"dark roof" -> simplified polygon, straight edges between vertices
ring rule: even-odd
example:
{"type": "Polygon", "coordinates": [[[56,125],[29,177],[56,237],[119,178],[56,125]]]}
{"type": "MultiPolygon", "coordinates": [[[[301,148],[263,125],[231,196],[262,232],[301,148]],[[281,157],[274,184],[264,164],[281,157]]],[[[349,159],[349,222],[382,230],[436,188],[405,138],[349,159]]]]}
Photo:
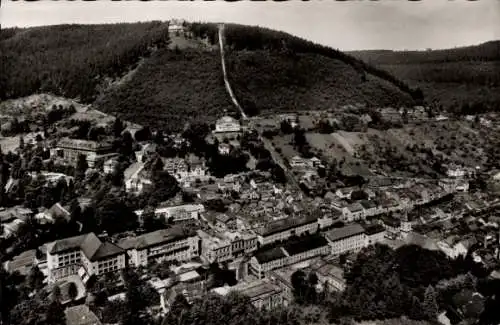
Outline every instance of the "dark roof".
{"type": "Polygon", "coordinates": [[[229,221],[234,219],[234,216],[230,216],[225,214],[221,214],[216,216],[216,220],[221,222],[223,223],[227,223],[229,221]]]}
{"type": "Polygon", "coordinates": [[[136,237],[130,237],[122,240],[117,244],[122,248],[127,250],[132,248],[139,249],[143,249],[154,246],[177,240],[183,239],[195,235],[194,233],[185,232],[182,228],[178,227],[172,227],[174,228],[163,229],[156,231],[144,234],[140,236],[136,237]]]}
{"type": "Polygon", "coordinates": [[[363,200],[361,201],[360,202],[360,203],[364,209],[376,208],[375,207],[377,206],[373,201],[369,200],[363,200]]]}
{"type": "Polygon", "coordinates": [[[307,236],[294,241],[288,243],[284,245],[285,251],[290,255],[294,255],[328,245],[328,241],[322,236],[318,235],[314,235],[310,236],[307,236]]]}
{"type": "Polygon", "coordinates": [[[366,235],[373,235],[379,233],[386,231],[385,230],[384,226],[380,224],[375,224],[371,225],[368,225],[364,227],[366,235]]]}
{"type": "Polygon", "coordinates": [[[58,240],[50,244],[48,244],[48,250],[50,254],[52,254],[64,252],[69,250],[80,249],[81,246],[83,242],[88,234],[83,234],[85,235],[81,235],[58,240]]]}
{"type": "Polygon", "coordinates": [[[256,230],[257,234],[264,236],[270,235],[303,225],[317,222],[318,216],[313,214],[309,215],[303,216],[297,218],[291,217],[284,219],[271,222],[266,227],[256,230]]]}
{"type": "Polygon", "coordinates": [[[123,253],[123,249],[113,244],[107,242],[103,243],[93,232],[88,234],[68,238],[56,241],[50,244],[49,245],[48,249],[51,254],[60,253],[71,250],[80,249],[89,260],[92,261],[98,260],[105,257],[109,257],[118,254],[123,253]]]}
{"type": "Polygon", "coordinates": [[[95,261],[100,259],[117,255],[124,253],[124,250],[116,245],[109,242],[103,242],[91,258],[89,258],[91,261],[95,261]]]}
{"type": "Polygon", "coordinates": [[[383,215],[381,218],[383,222],[386,226],[399,227],[401,224],[401,220],[397,219],[393,217],[391,217],[387,215],[383,215]]]}
{"type": "Polygon", "coordinates": [[[365,230],[361,225],[357,224],[352,224],[342,227],[343,228],[338,228],[331,230],[326,233],[326,237],[331,241],[335,241],[361,234],[365,232],[365,230]]]}
{"type": "Polygon", "coordinates": [[[364,209],[362,205],[360,203],[356,202],[357,203],[354,203],[348,206],[348,210],[351,212],[356,212],[360,211],[364,209]]]}
{"type": "Polygon", "coordinates": [[[259,263],[265,263],[280,259],[286,257],[285,253],[281,247],[276,247],[274,248],[258,251],[254,255],[259,263]]]}

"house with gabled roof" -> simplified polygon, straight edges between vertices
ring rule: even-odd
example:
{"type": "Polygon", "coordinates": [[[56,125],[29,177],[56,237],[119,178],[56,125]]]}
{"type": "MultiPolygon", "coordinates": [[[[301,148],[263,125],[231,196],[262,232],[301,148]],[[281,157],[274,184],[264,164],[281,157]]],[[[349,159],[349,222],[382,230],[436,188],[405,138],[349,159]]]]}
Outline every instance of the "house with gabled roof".
{"type": "Polygon", "coordinates": [[[86,234],[59,240],[46,244],[47,249],[46,253],[47,257],[48,281],[53,282],[71,275],[78,274],[85,283],[92,275],[99,275],[110,272],[115,272],[125,268],[126,264],[126,260],[125,251],[120,247],[109,242],[103,242],[93,233],[86,234]]]}

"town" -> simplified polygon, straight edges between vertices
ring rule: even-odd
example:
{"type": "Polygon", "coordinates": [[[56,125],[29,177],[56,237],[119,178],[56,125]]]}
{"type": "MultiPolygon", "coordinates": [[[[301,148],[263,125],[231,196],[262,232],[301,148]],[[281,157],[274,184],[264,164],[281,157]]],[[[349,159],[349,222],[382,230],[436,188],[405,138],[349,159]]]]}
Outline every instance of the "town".
{"type": "MultiPolygon", "coordinates": [[[[188,303],[209,293],[224,296],[234,291],[249,297],[254,307],[270,309],[293,304],[297,297],[294,274],[315,274],[318,292],[343,292],[348,284],[343,274],[350,271],[359,251],[381,243],[395,249],[407,245],[415,245],[427,250],[439,252],[451,260],[470,255],[496,278],[500,258],[499,200],[492,190],[500,185],[500,171],[485,170],[485,164],[468,166],[451,162],[421,176],[396,171],[392,174],[358,164],[343,168],[352,162],[340,157],[330,159],[308,144],[310,130],[331,123],[328,112],[266,116],[239,120],[228,115],[220,118],[213,125],[189,124],[181,134],[167,134],[117,119],[93,109],[55,106],[43,109],[48,115],[32,123],[25,121],[21,135],[9,135],[18,144],[3,154],[2,183],[5,189],[2,200],[5,206],[0,212],[3,233],[1,241],[4,268],[8,273],[26,276],[34,293],[43,288],[58,294],[69,319],[73,312],[106,323],[117,323],[117,314],[110,313],[125,297],[128,270],[133,270],[147,297],[146,313],[153,318],[168,316],[176,297],[183,296],[188,303]],[[45,126],[52,116],[59,117],[52,128],[45,126]],[[43,131],[24,132],[26,128],[35,129],[40,120],[43,131]],[[291,143],[277,144],[280,137],[290,137],[291,143]],[[352,166],[357,166],[360,172],[352,172],[352,166]]],[[[389,115],[386,108],[380,115],[408,119],[407,124],[421,123],[414,115],[395,110],[389,115]]],[[[491,122],[488,126],[467,118],[462,122],[489,128],[497,133],[499,123],[491,122]]],[[[442,313],[464,318],[463,306],[457,305],[442,313]]],[[[32,307],[27,303],[15,306],[14,312],[24,314],[32,307]]],[[[332,136],[330,146],[343,144],[332,136]]],[[[32,101],[32,107],[45,104],[32,101]]],[[[339,137],[348,132],[334,132],[339,137]]],[[[491,115],[481,120],[498,118],[491,115]]],[[[441,115],[437,120],[448,120],[441,115]]]]}
{"type": "Polygon", "coordinates": [[[217,325],[221,324],[354,325],[498,325],[500,321],[500,131],[498,75],[489,70],[498,62],[498,41],[447,50],[346,52],[276,30],[228,23],[206,23],[175,20],[101,25],[62,25],[1,30],[2,59],[12,63],[0,79],[0,325],[217,325]],[[418,82],[409,77],[418,70],[418,82]]]}

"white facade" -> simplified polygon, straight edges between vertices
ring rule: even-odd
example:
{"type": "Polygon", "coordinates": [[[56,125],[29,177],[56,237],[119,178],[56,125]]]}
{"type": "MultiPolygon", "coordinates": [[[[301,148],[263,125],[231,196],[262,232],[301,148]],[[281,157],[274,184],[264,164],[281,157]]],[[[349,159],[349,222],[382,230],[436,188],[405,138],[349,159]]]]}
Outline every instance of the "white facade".
{"type": "Polygon", "coordinates": [[[258,241],[255,235],[247,233],[232,233],[228,233],[223,239],[216,236],[212,236],[200,230],[198,233],[201,239],[202,252],[201,253],[203,257],[211,263],[214,262],[220,262],[229,261],[255,251],[258,247],[258,241]]]}
{"type": "Polygon", "coordinates": [[[224,116],[216,122],[215,129],[214,133],[228,133],[239,132],[241,131],[241,127],[239,122],[235,119],[229,116],[224,116]]]}
{"type": "Polygon", "coordinates": [[[366,246],[366,238],[364,233],[353,236],[330,242],[331,254],[334,255],[338,255],[349,252],[355,252],[360,250],[366,246]]]}
{"type": "Polygon", "coordinates": [[[163,230],[160,231],[143,235],[137,238],[135,242],[131,239],[126,239],[119,244],[122,247],[126,250],[129,258],[129,264],[130,264],[136,267],[142,266],[146,267],[152,261],[160,262],[165,261],[187,261],[199,255],[198,245],[199,243],[199,238],[195,235],[187,237],[182,237],[176,238],[168,237],[163,240],[159,239],[156,235],[163,230]],[[148,236],[152,236],[157,237],[151,240],[147,239],[140,239],[148,236]]]}
{"type": "MultiPolygon", "coordinates": [[[[163,218],[167,221],[171,219],[174,222],[190,220],[198,220],[200,216],[205,210],[203,204],[187,204],[189,205],[184,205],[169,207],[155,209],[154,213],[155,217],[163,218]]],[[[139,219],[142,220],[143,210],[137,210],[135,212],[139,219]]]]}
{"type": "Polygon", "coordinates": [[[266,233],[258,234],[258,240],[261,245],[266,245],[277,241],[281,241],[285,240],[289,238],[294,234],[298,236],[306,233],[313,234],[318,230],[319,224],[317,220],[305,224],[299,225],[280,231],[270,233],[266,233]]]}
{"type": "Polygon", "coordinates": [[[80,274],[83,267],[86,278],[95,275],[100,275],[109,272],[116,272],[126,267],[126,259],[125,252],[115,245],[108,243],[103,243],[92,233],[89,234],[73,237],[50,243],[47,246],[46,256],[48,273],[48,281],[52,283],[58,280],[74,274],[80,274]],[[64,246],[63,250],[58,248],[64,246]]]}

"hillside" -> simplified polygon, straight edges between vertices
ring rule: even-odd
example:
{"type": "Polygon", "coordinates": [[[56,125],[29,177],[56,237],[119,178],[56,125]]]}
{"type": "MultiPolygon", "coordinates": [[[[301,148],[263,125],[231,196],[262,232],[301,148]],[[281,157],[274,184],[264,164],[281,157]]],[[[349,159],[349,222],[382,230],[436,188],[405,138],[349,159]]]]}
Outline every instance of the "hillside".
{"type": "Polygon", "coordinates": [[[104,95],[94,103],[97,108],[108,113],[114,114],[126,120],[171,131],[177,131],[183,128],[186,122],[195,120],[208,122],[212,122],[223,114],[224,110],[230,111],[234,109],[224,87],[222,74],[220,70],[220,60],[218,51],[206,52],[191,50],[177,51],[160,50],[139,67],[131,80],[114,90],[104,95]]]}
{"type": "Polygon", "coordinates": [[[229,78],[238,99],[249,114],[268,111],[307,110],[331,109],[342,105],[359,103],[374,106],[403,106],[412,105],[419,100],[419,93],[382,70],[376,69],[342,52],[313,43],[285,33],[262,28],[230,24],[226,26],[225,44],[229,49],[227,56],[229,78]]]}
{"type": "MultiPolygon", "coordinates": [[[[97,109],[134,122],[175,131],[183,127],[186,122],[194,120],[213,121],[227,110],[235,112],[224,86],[218,46],[217,24],[189,23],[185,32],[168,35],[168,22],[98,25],[68,25],[2,30],[0,34],[1,62],[10,62],[3,69],[0,81],[0,100],[24,97],[36,93],[48,93],[77,100],[85,104],[93,104],[97,109]]],[[[230,24],[226,26],[225,35],[228,76],[238,100],[249,113],[295,110],[310,110],[331,109],[347,104],[389,105],[393,106],[412,105],[422,99],[419,90],[410,87],[385,71],[371,66],[347,54],[284,33],[262,28],[230,24]]]]}
{"type": "Polygon", "coordinates": [[[441,105],[446,109],[466,113],[476,111],[491,111],[500,109],[500,41],[492,41],[478,45],[444,50],[422,51],[359,51],[349,53],[369,64],[387,70],[412,86],[421,88],[427,100],[441,105]]]}
{"type": "Polygon", "coordinates": [[[168,24],[160,22],[149,22],[147,23],[96,25],[63,25],[31,28],[25,29],[12,29],[2,30],[0,34],[0,61],[3,65],[0,83],[0,100],[27,96],[37,92],[52,92],[58,95],[73,98],[79,98],[84,102],[89,103],[95,99],[103,82],[106,77],[116,78],[122,75],[142,57],[147,56],[156,48],[168,45],[168,24]]]}

